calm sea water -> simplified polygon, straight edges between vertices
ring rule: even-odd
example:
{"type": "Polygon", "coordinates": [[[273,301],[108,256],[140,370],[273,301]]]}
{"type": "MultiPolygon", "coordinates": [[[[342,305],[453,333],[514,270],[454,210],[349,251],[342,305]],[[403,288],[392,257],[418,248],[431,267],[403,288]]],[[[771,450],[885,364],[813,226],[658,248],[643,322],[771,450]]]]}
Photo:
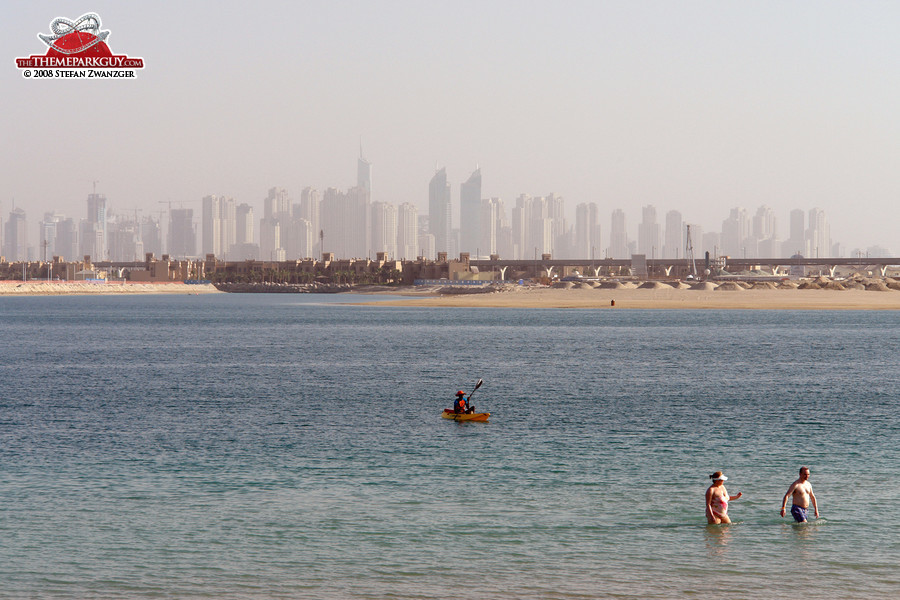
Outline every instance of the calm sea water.
{"type": "Polygon", "coordinates": [[[353,296],[218,295],[214,296],[0,298],[0,598],[550,598],[790,598],[799,594],[822,599],[900,597],[900,487],[898,483],[900,314],[896,312],[693,311],[429,309],[341,305],[353,296]],[[780,500],[801,464],[810,465],[822,519],[801,527],[779,517],[780,500]],[[729,475],[728,490],[745,496],[731,505],[732,526],[706,526],[703,500],[708,474],[720,468],[729,475]],[[486,381],[471,402],[492,414],[490,423],[455,423],[438,417],[457,389],[471,390],[478,377],[486,381]]]}

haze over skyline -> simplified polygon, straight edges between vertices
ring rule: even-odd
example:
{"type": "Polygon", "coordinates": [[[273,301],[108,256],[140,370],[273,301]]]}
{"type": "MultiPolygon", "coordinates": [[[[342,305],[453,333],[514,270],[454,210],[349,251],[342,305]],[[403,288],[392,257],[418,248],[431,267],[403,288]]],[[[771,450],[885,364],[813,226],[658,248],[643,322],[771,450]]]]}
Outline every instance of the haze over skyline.
{"type": "Polygon", "coordinates": [[[527,6],[512,2],[236,3],[130,5],[39,1],[15,7],[1,42],[7,62],[4,90],[0,212],[4,223],[14,200],[34,225],[51,209],[82,218],[93,181],[120,214],[141,207],[144,216],[165,208],[159,201],[182,202],[199,212],[201,197],[221,193],[258,208],[270,187],[285,187],[296,202],[304,186],[347,188],[355,184],[360,141],[373,167],[372,201],[417,204],[422,215],[428,213],[428,185],[436,165],[446,167],[457,222],[460,186],[479,165],[483,175],[482,196],[512,201],[520,194],[560,194],[571,217],[578,202],[597,202],[606,239],[611,211],[622,207],[631,225],[639,223],[642,205],[681,211],[685,220],[717,231],[732,207],[773,206],[784,238],[790,209],[819,207],[828,214],[833,236],[847,249],[880,245],[896,251],[900,152],[900,44],[894,30],[900,6],[889,3],[568,2],[527,6]],[[76,18],[87,12],[99,13],[113,53],[143,57],[147,66],[134,81],[25,81],[13,59],[46,51],[37,37],[56,16],[76,18]]]}

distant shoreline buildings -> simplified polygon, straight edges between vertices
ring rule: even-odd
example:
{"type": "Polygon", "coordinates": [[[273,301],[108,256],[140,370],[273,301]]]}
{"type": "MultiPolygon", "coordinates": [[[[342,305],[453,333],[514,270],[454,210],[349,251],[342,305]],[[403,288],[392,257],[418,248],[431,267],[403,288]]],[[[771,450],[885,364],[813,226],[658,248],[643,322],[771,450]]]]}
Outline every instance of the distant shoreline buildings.
{"type": "MultiPolygon", "coordinates": [[[[772,258],[800,255],[813,258],[845,257],[845,249],[832,239],[830,225],[822,209],[791,210],[786,238],[781,238],[775,211],[763,204],[752,216],[744,207],[731,208],[719,231],[707,231],[672,209],[662,218],[653,204],[643,205],[637,228],[629,230],[624,209],[616,207],[607,221],[602,217],[597,202],[581,202],[574,207],[574,223],[567,220],[565,199],[553,193],[543,196],[520,194],[510,206],[500,198],[483,198],[481,167],[477,167],[460,186],[456,205],[446,168],[436,168],[427,188],[427,214],[421,214],[415,204],[373,201],[372,164],[359,151],[356,186],[345,190],[304,188],[297,199],[283,188],[271,187],[262,199],[262,213],[257,222],[252,205],[212,193],[199,199],[200,210],[183,206],[197,201],[164,201],[168,209],[140,215],[141,209],[113,209],[106,197],[95,189],[87,196],[86,215],[78,219],[55,212],[45,213],[38,225],[37,239],[28,237],[28,214],[20,207],[12,207],[5,221],[0,214],[0,255],[7,261],[49,261],[53,256],[73,261],[89,255],[96,261],[140,261],[148,253],[190,260],[210,255],[229,261],[254,260],[269,261],[302,260],[328,253],[343,259],[374,257],[378,252],[395,260],[436,259],[441,252],[453,257],[466,252],[474,259],[496,255],[521,261],[549,254],[557,258],[623,259],[639,253],[651,259],[699,257],[772,258]],[[601,234],[604,221],[609,222],[608,236],[601,234]]],[[[849,256],[891,257],[889,249],[875,246],[850,251],[849,256]]]]}

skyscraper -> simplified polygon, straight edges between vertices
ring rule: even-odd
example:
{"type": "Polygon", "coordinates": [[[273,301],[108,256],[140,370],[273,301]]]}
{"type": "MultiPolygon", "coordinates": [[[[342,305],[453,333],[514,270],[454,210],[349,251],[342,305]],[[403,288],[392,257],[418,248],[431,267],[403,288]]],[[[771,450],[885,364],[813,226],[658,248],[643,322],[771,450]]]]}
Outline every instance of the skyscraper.
{"type": "Polygon", "coordinates": [[[382,202],[371,203],[371,229],[372,249],[373,253],[386,252],[388,259],[396,260],[398,253],[397,245],[398,237],[398,214],[397,207],[393,204],[382,202]]]}
{"type": "Polygon", "coordinates": [[[830,227],[825,216],[824,211],[818,208],[813,208],[809,210],[809,227],[807,231],[808,252],[810,257],[817,258],[825,257],[830,255],[832,250],[831,245],[830,227]]]}
{"type": "Polygon", "coordinates": [[[193,222],[193,209],[172,209],[170,212],[168,236],[168,252],[174,259],[182,259],[196,257],[196,231],[193,222]]]}
{"type": "Polygon", "coordinates": [[[107,200],[105,195],[94,193],[88,195],[87,203],[88,207],[87,217],[81,224],[81,254],[91,256],[94,261],[101,261],[107,258],[106,246],[107,242],[107,200]]]}
{"type": "Polygon", "coordinates": [[[657,220],[656,208],[650,204],[642,208],[642,221],[639,226],[638,231],[638,253],[646,255],[649,258],[658,258],[661,253],[661,237],[660,226],[657,220]]]}
{"type": "Polygon", "coordinates": [[[505,224],[505,219],[503,203],[499,197],[481,200],[481,213],[480,217],[481,229],[481,238],[478,244],[478,248],[481,255],[486,256],[493,254],[497,254],[499,250],[500,233],[505,224]]]}
{"type": "Polygon", "coordinates": [[[202,198],[202,255],[213,254],[218,258],[224,258],[228,251],[235,242],[236,230],[236,222],[235,203],[233,199],[211,195],[202,198]]]}
{"type": "Polygon", "coordinates": [[[321,252],[334,253],[336,258],[361,258],[367,256],[370,246],[370,235],[369,224],[370,214],[367,189],[354,187],[344,193],[334,188],[325,189],[320,206],[321,214],[321,227],[324,234],[324,247],[321,252]]]}
{"type": "Polygon", "coordinates": [[[263,217],[260,221],[260,256],[262,260],[284,260],[286,254],[287,238],[290,232],[291,204],[287,191],[283,188],[273,187],[268,191],[268,195],[264,200],[264,206],[263,217]]]}
{"type": "Polygon", "coordinates": [[[371,162],[367,161],[363,156],[362,147],[360,144],[360,155],[358,159],[357,170],[357,187],[364,189],[368,194],[370,200],[371,202],[372,195],[371,162]]]}
{"type": "Polygon", "coordinates": [[[747,254],[747,241],[749,237],[750,229],[750,223],[746,209],[739,207],[731,209],[728,219],[723,221],[720,241],[721,245],[720,251],[722,255],[731,256],[737,258],[744,258],[747,254]]]}
{"type": "Polygon", "coordinates": [[[398,213],[398,224],[397,233],[398,253],[397,258],[404,260],[413,260],[418,257],[419,248],[418,237],[418,211],[414,204],[408,203],[404,203],[399,206],[398,213]]]}
{"type": "Polygon", "coordinates": [[[429,185],[429,223],[430,233],[435,236],[435,252],[448,252],[450,248],[452,223],[452,212],[451,189],[447,179],[446,168],[440,168],[432,178],[429,185]]]}
{"type": "Polygon", "coordinates": [[[481,245],[482,237],[481,202],[482,188],[481,170],[477,167],[467,180],[460,185],[460,251],[474,254],[481,245]]]}
{"type": "Polygon", "coordinates": [[[664,258],[672,258],[676,259],[684,257],[684,252],[685,242],[684,238],[685,230],[681,213],[675,210],[671,210],[666,213],[665,238],[662,256],[664,258]]]}
{"type": "Polygon", "coordinates": [[[20,208],[15,208],[9,213],[9,218],[4,228],[4,238],[3,253],[7,261],[12,262],[28,260],[27,225],[26,215],[25,211],[20,208]]]}
{"type": "Polygon", "coordinates": [[[629,258],[628,243],[628,239],[626,231],[626,222],[624,210],[619,209],[615,209],[612,214],[611,221],[609,258],[618,259],[622,259],[629,258]]]}

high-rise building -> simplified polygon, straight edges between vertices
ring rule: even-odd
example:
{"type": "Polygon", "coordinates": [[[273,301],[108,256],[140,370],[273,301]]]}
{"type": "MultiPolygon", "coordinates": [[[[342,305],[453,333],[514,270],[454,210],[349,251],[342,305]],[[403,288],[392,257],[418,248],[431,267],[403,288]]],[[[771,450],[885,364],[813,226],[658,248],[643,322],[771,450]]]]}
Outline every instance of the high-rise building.
{"type": "Polygon", "coordinates": [[[249,204],[243,203],[235,207],[235,242],[229,249],[227,253],[228,259],[233,261],[246,260],[256,260],[260,258],[259,246],[255,243],[254,228],[255,221],[252,207],[249,204]]]}
{"type": "Polygon", "coordinates": [[[429,185],[429,230],[435,239],[436,252],[449,252],[451,244],[452,214],[451,187],[447,180],[446,168],[440,168],[432,178],[429,185]]]}
{"type": "Polygon", "coordinates": [[[255,243],[254,230],[253,209],[249,204],[243,203],[236,207],[236,231],[235,244],[250,244],[255,243]]]}
{"type": "Polygon", "coordinates": [[[385,252],[389,259],[396,260],[398,253],[397,243],[398,239],[398,213],[396,205],[383,202],[376,202],[371,204],[371,236],[373,253],[385,252]]]}
{"type": "Polygon", "coordinates": [[[622,259],[629,258],[628,239],[626,231],[626,220],[624,211],[620,209],[615,209],[612,214],[611,221],[610,237],[609,258],[618,259],[622,259]]]}
{"type": "Polygon", "coordinates": [[[170,210],[169,225],[167,238],[168,240],[168,252],[171,257],[177,259],[183,259],[196,257],[196,230],[193,221],[193,209],[180,208],[170,210]]]}
{"type": "Polygon", "coordinates": [[[260,221],[260,255],[262,260],[283,260],[286,254],[287,238],[290,233],[291,205],[290,197],[284,188],[273,187],[269,189],[268,194],[264,201],[263,217],[260,221]]]}
{"type": "Polygon", "coordinates": [[[816,258],[821,258],[825,257],[832,252],[832,245],[830,233],[830,227],[825,216],[824,211],[818,208],[813,208],[809,210],[809,226],[806,237],[809,257],[816,258]]]}
{"type": "Polygon", "coordinates": [[[529,243],[528,216],[530,209],[531,197],[526,194],[520,194],[516,199],[515,205],[512,210],[511,221],[511,231],[514,254],[513,258],[520,260],[527,258],[529,243]]]}
{"type": "Polygon", "coordinates": [[[790,235],[789,239],[785,240],[782,245],[782,256],[789,257],[799,254],[805,256],[809,256],[806,240],[805,219],[805,212],[799,209],[795,209],[790,212],[790,235]]]}
{"type": "Polygon", "coordinates": [[[685,239],[684,241],[685,229],[681,213],[675,210],[671,210],[666,213],[665,236],[665,241],[663,247],[662,257],[677,259],[684,257],[685,239]]]}
{"type": "Polygon", "coordinates": [[[363,157],[362,147],[360,144],[360,155],[358,159],[357,172],[357,187],[364,189],[367,193],[371,202],[372,194],[372,182],[371,171],[372,167],[371,163],[363,157]]]}
{"type": "Polygon", "coordinates": [[[9,218],[4,227],[4,235],[3,254],[8,262],[13,262],[28,260],[27,223],[26,215],[25,211],[20,208],[15,208],[9,213],[9,218]]]}
{"type": "Polygon", "coordinates": [[[418,211],[414,204],[408,203],[404,203],[399,206],[398,213],[398,221],[397,236],[398,252],[397,257],[401,260],[415,260],[419,255],[418,228],[418,211]]]}
{"type": "Polygon", "coordinates": [[[59,256],[68,261],[75,261],[78,257],[78,228],[73,218],[64,218],[56,224],[56,235],[55,250],[53,256],[59,256]]]}
{"type": "Polygon", "coordinates": [[[43,221],[40,224],[40,240],[39,257],[41,261],[47,261],[52,260],[52,257],[58,255],[57,246],[57,242],[59,223],[66,219],[60,213],[51,212],[45,213],[43,221]]]}
{"type": "Polygon", "coordinates": [[[503,204],[501,198],[490,198],[481,201],[481,212],[480,216],[481,230],[481,237],[477,249],[479,254],[483,256],[488,256],[499,253],[501,231],[505,226],[505,217],[503,204]]]}
{"type": "MultiPolygon", "coordinates": [[[[728,218],[723,221],[720,241],[721,245],[720,252],[724,255],[739,258],[744,258],[748,256],[748,245],[750,234],[750,221],[748,217],[747,212],[744,208],[736,207],[731,210],[728,218]]],[[[752,250],[749,256],[753,255],[752,250]]]]}
{"type": "Polygon", "coordinates": [[[120,217],[111,221],[108,225],[108,232],[107,236],[109,260],[116,262],[136,262],[144,259],[144,248],[141,236],[139,221],[120,217]]]}
{"type": "Polygon", "coordinates": [[[224,258],[236,239],[236,212],[235,201],[231,198],[210,195],[202,198],[202,221],[201,225],[202,233],[202,255],[213,254],[219,258],[224,258]]]}
{"type": "Polygon", "coordinates": [[[88,195],[87,204],[87,217],[81,224],[81,254],[91,256],[93,260],[100,261],[107,259],[107,200],[105,195],[93,193],[88,195]]]}
{"type": "Polygon", "coordinates": [[[642,221],[639,226],[638,231],[638,253],[643,254],[649,258],[658,258],[661,253],[661,235],[660,226],[657,220],[656,208],[650,204],[642,208],[642,221]]]}
{"type": "Polygon", "coordinates": [[[319,235],[321,227],[320,208],[320,197],[317,190],[311,187],[307,187],[302,190],[299,209],[294,211],[294,218],[302,218],[309,222],[314,238],[313,243],[312,256],[321,256],[321,249],[319,243],[319,235]]]}
{"type": "Polygon", "coordinates": [[[144,253],[151,253],[155,256],[159,257],[162,253],[162,236],[160,222],[152,217],[145,217],[141,223],[140,230],[141,241],[144,249],[144,253]]]}
{"type": "Polygon", "coordinates": [[[481,244],[482,238],[482,180],[480,168],[476,169],[467,180],[460,185],[460,219],[459,223],[460,235],[460,251],[474,253],[481,244]]]}
{"type": "Polygon", "coordinates": [[[334,253],[336,258],[361,258],[367,256],[370,249],[370,237],[369,220],[370,216],[368,191],[359,187],[353,187],[345,193],[333,188],[326,189],[320,205],[322,230],[324,236],[322,252],[334,253]]]}

